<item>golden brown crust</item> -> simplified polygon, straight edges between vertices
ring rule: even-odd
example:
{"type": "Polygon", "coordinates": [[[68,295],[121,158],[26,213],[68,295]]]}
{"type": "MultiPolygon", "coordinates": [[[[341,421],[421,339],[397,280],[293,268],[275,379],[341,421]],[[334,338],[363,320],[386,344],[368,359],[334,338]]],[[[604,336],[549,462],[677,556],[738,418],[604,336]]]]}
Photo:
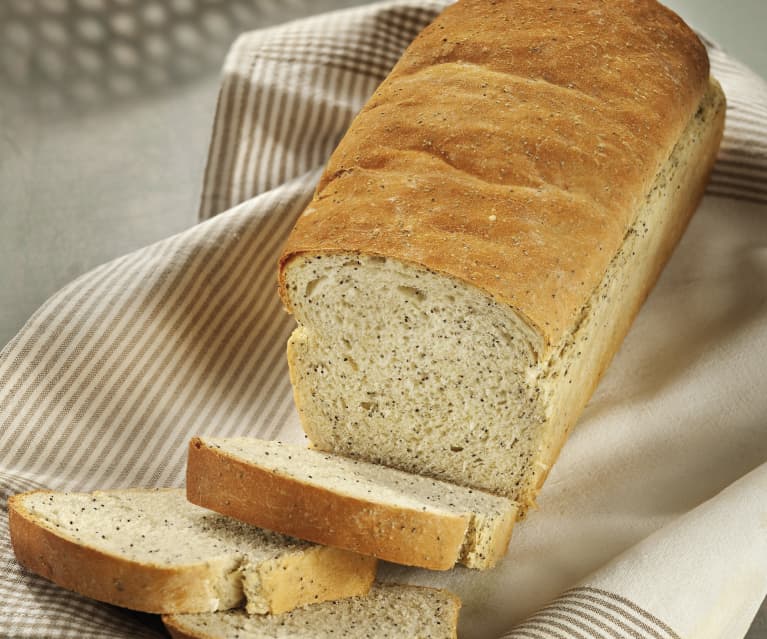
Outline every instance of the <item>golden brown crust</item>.
{"type": "Polygon", "coordinates": [[[332,157],[314,197],[289,238],[280,261],[281,295],[290,309],[283,272],[290,258],[301,253],[354,252],[383,255],[414,263],[474,285],[516,310],[551,344],[558,344],[601,279],[655,174],[667,158],[704,92],[708,76],[708,58],[698,38],[675,14],[651,0],[567,1],[555,3],[464,0],[448,8],[420,34],[353,123],[332,157]]]}
{"type": "Polygon", "coordinates": [[[451,569],[458,560],[468,526],[470,516],[441,515],[366,501],[307,484],[242,461],[206,444],[197,437],[190,442],[187,470],[187,498],[193,503],[258,526],[314,542],[337,547],[401,564],[440,570],[451,569]]]}
{"type": "Polygon", "coordinates": [[[211,610],[211,600],[215,595],[210,586],[210,571],[203,564],[178,568],[138,563],[88,547],[68,536],[50,528],[23,505],[25,493],[9,497],[8,507],[11,542],[17,559],[23,566],[60,586],[100,601],[127,608],[151,613],[192,612],[205,612],[211,610]]]}
{"type": "Polygon", "coordinates": [[[301,606],[354,596],[360,596],[368,593],[374,581],[377,568],[377,558],[326,546],[314,546],[297,553],[280,557],[261,565],[258,571],[260,586],[263,591],[268,594],[269,613],[276,614],[287,612],[301,606]]]}

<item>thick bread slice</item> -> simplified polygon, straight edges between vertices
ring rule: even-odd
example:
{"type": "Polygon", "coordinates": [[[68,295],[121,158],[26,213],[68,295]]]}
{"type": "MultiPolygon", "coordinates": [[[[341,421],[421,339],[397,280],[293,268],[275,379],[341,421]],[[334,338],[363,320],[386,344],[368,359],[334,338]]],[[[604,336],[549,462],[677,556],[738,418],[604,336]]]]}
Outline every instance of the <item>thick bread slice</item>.
{"type": "Polygon", "coordinates": [[[307,606],[282,615],[249,616],[242,609],[212,614],[193,614],[163,616],[163,620],[174,639],[308,639],[456,639],[460,600],[448,591],[412,586],[389,584],[376,584],[367,596],[356,597],[307,606]]]}
{"type": "Polygon", "coordinates": [[[209,612],[236,607],[246,601],[250,613],[280,613],[308,603],[367,593],[375,577],[376,559],[340,550],[313,545],[251,526],[192,505],[185,498],[182,489],[134,489],[87,493],[31,492],[12,496],[9,500],[10,534],[16,557],[23,566],[61,586],[90,597],[119,606],[152,613],[209,612]]]}
{"type": "Polygon", "coordinates": [[[450,569],[458,562],[477,569],[491,568],[505,554],[516,515],[516,504],[507,499],[377,465],[352,460],[288,444],[248,438],[205,438],[193,438],[190,444],[187,471],[187,498],[194,503],[265,528],[402,564],[440,570],[450,569]]]}
{"type": "Polygon", "coordinates": [[[316,448],[500,494],[529,505],[697,205],[721,139],[725,107],[721,88],[709,78],[705,48],[676,15],[651,0],[533,2],[464,0],[448,8],[412,45],[353,123],[331,159],[315,195],[290,236],[281,259],[280,282],[284,303],[299,323],[287,346],[291,377],[303,428],[316,448]]]}

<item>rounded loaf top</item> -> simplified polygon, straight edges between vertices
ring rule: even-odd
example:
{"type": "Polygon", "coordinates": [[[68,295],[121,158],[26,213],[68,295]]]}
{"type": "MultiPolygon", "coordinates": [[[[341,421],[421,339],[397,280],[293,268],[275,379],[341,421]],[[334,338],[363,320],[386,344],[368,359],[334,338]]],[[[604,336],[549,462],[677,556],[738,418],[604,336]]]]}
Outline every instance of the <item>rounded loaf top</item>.
{"type": "Polygon", "coordinates": [[[556,345],[571,330],[629,230],[659,170],[695,111],[707,86],[708,62],[705,48],[689,27],[671,11],[651,0],[514,1],[463,0],[448,8],[418,36],[354,121],[331,158],[311,203],[298,221],[284,249],[281,265],[297,254],[349,251],[392,257],[439,272],[475,286],[514,309],[540,335],[543,344],[556,345]]]}

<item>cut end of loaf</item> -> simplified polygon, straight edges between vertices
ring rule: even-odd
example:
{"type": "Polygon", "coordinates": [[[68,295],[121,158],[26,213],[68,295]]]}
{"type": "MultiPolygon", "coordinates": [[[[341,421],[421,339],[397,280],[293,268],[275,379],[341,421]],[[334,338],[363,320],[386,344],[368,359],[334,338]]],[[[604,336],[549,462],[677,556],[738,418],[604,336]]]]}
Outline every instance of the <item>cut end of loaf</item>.
{"type": "Polygon", "coordinates": [[[515,498],[522,492],[536,453],[539,427],[546,417],[541,411],[538,358],[542,344],[528,326],[508,308],[477,289],[421,267],[378,256],[336,253],[294,256],[285,266],[285,288],[299,326],[289,340],[288,355],[296,402],[304,429],[315,447],[515,498]]]}

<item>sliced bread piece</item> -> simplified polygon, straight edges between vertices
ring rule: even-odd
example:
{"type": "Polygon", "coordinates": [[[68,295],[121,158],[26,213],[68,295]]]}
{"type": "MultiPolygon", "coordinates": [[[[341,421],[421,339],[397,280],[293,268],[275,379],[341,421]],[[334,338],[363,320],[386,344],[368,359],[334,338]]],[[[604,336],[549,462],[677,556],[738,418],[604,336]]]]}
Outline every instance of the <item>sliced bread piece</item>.
{"type": "Polygon", "coordinates": [[[306,606],[282,615],[249,616],[242,609],[217,613],[168,615],[162,618],[174,639],[283,639],[371,639],[455,639],[460,600],[448,591],[420,587],[392,584],[376,584],[368,595],[306,606]]]}
{"type": "Polygon", "coordinates": [[[458,562],[477,569],[490,568],[505,554],[516,515],[517,505],[508,499],[374,464],[363,462],[283,443],[249,438],[222,438],[196,437],[190,443],[187,471],[187,498],[194,503],[250,523],[305,539],[404,564],[439,570],[450,569],[458,562]]]}
{"type": "Polygon", "coordinates": [[[375,579],[376,559],[341,550],[314,545],[251,526],[188,503],[182,489],[132,489],[87,493],[36,491],[12,496],[9,501],[10,534],[17,560],[25,567],[63,587],[95,599],[131,609],[157,613],[219,611],[239,606],[246,600],[249,613],[285,612],[303,604],[366,593],[375,579]]]}

